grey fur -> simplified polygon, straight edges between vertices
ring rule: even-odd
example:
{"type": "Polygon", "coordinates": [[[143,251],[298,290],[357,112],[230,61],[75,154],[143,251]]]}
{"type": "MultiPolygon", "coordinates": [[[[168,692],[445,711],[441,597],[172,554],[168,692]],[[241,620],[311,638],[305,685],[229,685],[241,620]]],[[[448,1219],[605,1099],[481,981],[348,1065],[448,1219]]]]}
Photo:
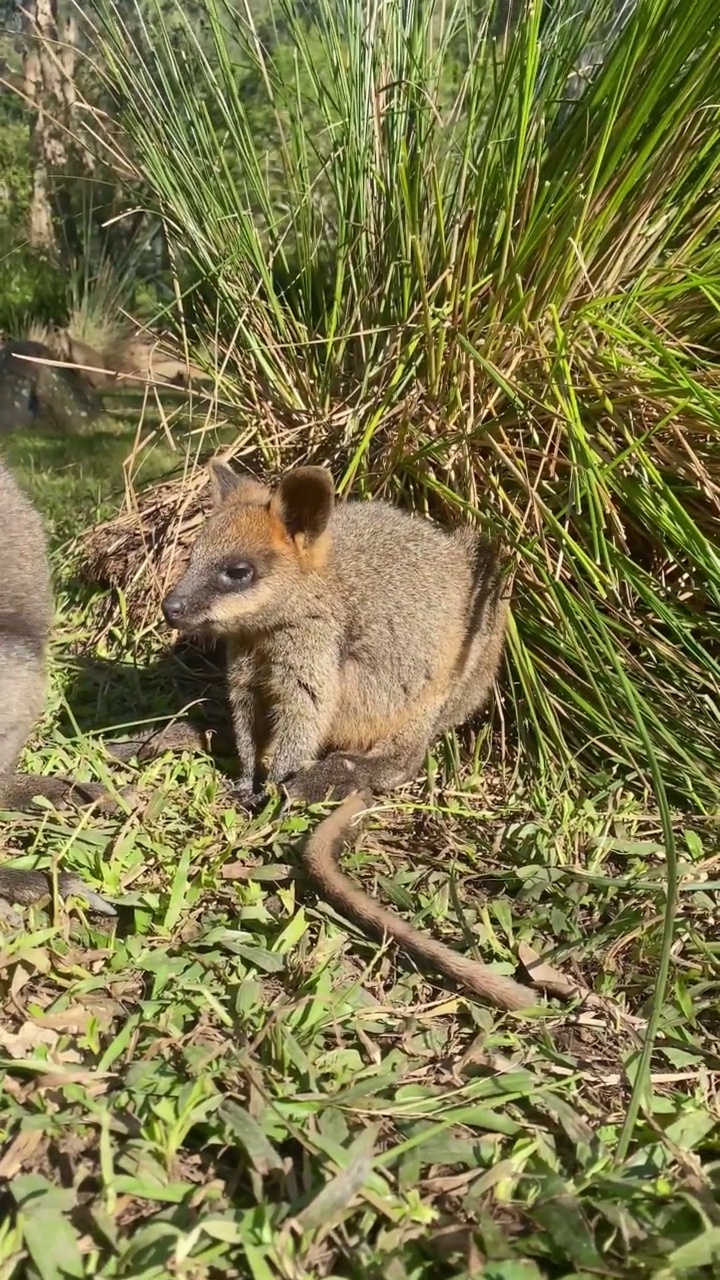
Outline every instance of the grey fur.
{"type": "MultiPolygon", "coordinates": [[[[54,602],[45,532],[39,515],[4,463],[0,460],[0,544],[3,550],[0,565],[0,807],[7,809],[25,808],[41,794],[60,806],[75,796],[87,801],[103,797],[104,789],[94,784],[81,784],[59,777],[34,777],[16,772],[17,760],[42,710],[46,691],[46,652],[54,615],[54,602]]],[[[25,903],[34,901],[49,892],[50,878],[42,872],[0,868],[0,896],[10,902],[25,903]]],[[[95,910],[114,916],[114,907],[83,886],[76,876],[61,874],[58,878],[59,891],[84,896],[95,910]]]]}

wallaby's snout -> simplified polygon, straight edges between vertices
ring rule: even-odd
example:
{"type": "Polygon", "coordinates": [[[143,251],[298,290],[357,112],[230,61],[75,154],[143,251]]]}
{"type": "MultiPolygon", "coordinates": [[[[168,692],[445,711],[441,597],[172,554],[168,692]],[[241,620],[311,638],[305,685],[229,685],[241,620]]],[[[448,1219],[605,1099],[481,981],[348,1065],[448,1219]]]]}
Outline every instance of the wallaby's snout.
{"type": "Polygon", "coordinates": [[[184,617],[187,611],[186,603],[179,592],[176,588],[168,593],[162,602],[161,608],[166,621],[170,627],[177,628],[181,626],[184,617]]]}
{"type": "Polygon", "coordinates": [[[196,570],[190,568],[179,582],[166,594],[161,604],[161,609],[167,624],[173,629],[186,634],[198,635],[207,633],[208,626],[211,622],[211,607],[212,601],[209,597],[208,584],[200,578],[196,570]]]}

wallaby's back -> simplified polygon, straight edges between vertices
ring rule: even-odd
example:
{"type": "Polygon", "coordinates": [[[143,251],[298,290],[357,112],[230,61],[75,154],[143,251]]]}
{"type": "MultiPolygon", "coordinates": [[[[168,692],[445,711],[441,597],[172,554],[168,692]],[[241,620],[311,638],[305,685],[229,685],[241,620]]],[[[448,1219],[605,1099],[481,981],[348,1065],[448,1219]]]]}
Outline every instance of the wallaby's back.
{"type": "Polygon", "coordinates": [[[0,459],[0,543],[2,547],[0,570],[0,789],[3,775],[10,773],[29,733],[42,708],[45,694],[45,652],[53,619],[54,605],[46,539],[42,521],[31,502],[21,490],[4,463],[0,459]]]}
{"type": "Polygon", "coordinates": [[[323,574],[323,591],[333,610],[341,613],[345,648],[345,694],[355,693],[373,707],[379,721],[427,693],[446,695],[430,736],[459,724],[484,703],[501,657],[508,606],[502,556],[475,531],[465,527],[452,534],[424,519],[377,501],[348,503],[336,507],[328,528],[329,544],[328,563],[323,574]]]}
{"type": "Polygon", "coordinates": [[[384,502],[355,502],[337,505],[328,526],[329,554],[325,571],[331,580],[332,600],[347,608],[349,625],[359,625],[380,643],[397,636],[407,643],[409,636],[425,651],[437,650],[437,625],[440,620],[460,628],[472,582],[472,568],[466,545],[422,517],[412,516],[384,502]]]}

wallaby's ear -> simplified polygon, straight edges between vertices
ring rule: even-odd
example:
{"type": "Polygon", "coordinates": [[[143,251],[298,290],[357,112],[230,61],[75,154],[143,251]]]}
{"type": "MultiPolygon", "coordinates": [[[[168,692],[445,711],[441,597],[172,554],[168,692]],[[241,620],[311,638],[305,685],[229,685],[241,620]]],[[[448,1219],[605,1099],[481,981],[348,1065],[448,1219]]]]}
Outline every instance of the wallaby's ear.
{"type": "Polygon", "coordinates": [[[227,464],[217,460],[212,460],[208,466],[210,488],[213,506],[217,508],[233,493],[237,490],[240,478],[227,464]]]}
{"type": "Polygon", "coordinates": [[[320,537],[328,525],[334,507],[334,482],[329,471],[321,466],[296,467],[283,476],[271,499],[271,510],[281,521],[291,538],[300,539],[310,545],[320,537]]]}
{"type": "Polygon", "coordinates": [[[217,509],[232,495],[249,504],[265,505],[270,497],[269,490],[251,477],[238,474],[228,464],[213,458],[208,466],[211,494],[213,507],[217,509]]]}

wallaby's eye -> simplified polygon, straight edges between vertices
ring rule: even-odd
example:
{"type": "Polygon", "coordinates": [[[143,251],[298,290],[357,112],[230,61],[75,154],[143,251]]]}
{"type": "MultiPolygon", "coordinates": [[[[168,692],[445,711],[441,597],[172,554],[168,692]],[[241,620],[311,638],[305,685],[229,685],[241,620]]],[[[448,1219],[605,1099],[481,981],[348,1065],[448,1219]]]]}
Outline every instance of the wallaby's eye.
{"type": "Polygon", "coordinates": [[[252,584],[255,576],[255,571],[252,565],[245,562],[226,565],[220,570],[218,575],[221,586],[228,590],[245,588],[252,584]]]}

